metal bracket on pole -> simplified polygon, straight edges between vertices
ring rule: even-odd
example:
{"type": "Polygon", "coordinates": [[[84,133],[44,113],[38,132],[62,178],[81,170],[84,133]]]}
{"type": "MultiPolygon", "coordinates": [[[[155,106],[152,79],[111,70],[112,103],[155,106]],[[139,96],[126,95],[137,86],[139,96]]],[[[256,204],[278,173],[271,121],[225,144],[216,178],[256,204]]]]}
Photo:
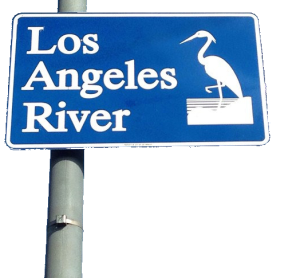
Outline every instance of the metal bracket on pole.
{"type": "Polygon", "coordinates": [[[68,225],[68,224],[77,226],[83,230],[82,224],[79,222],[75,220],[68,219],[66,215],[57,215],[55,220],[51,221],[48,225],[48,227],[55,225],[59,227],[68,225]]]}

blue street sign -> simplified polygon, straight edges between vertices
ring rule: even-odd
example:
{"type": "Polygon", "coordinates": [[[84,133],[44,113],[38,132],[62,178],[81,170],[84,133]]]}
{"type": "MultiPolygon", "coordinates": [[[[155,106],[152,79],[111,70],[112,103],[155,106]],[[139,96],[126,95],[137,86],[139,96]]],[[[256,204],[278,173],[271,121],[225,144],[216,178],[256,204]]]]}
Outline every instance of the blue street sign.
{"type": "Polygon", "coordinates": [[[266,106],[266,100],[258,22],[257,17],[250,13],[224,14],[205,14],[196,14],[18,14],[13,21],[13,33],[12,42],[6,141],[9,147],[18,149],[35,148],[43,149],[124,146],[216,145],[262,145],[269,141],[266,106]]]}

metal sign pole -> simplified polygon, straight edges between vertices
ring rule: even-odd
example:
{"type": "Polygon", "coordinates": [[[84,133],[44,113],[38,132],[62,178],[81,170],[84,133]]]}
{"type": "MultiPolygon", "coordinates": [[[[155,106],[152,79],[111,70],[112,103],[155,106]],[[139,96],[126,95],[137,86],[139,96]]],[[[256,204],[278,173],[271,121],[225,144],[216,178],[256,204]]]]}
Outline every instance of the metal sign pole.
{"type": "Polygon", "coordinates": [[[58,3],[58,12],[86,12],[87,6],[87,0],[59,0],[58,3]]]}
{"type": "MultiPolygon", "coordinates": [[[[82,251],[83,229],[83,186],[84,164],[84,150],[51,150],[50,173],[48,211],[47,234],[46,263],[45,278],[82,278],[82,251]]],[[[87,0],[59,0],[58,5],[58,12],[86,12],[87,0]]]]}
{"type": "Polygon", "coordinates": [[[51,150],[49,195],[48,206],[47,240],[46,261],[46,269],[45,278],[82,278],[82,250],[83,228],[83,196],[84,150],[51,150]]]}

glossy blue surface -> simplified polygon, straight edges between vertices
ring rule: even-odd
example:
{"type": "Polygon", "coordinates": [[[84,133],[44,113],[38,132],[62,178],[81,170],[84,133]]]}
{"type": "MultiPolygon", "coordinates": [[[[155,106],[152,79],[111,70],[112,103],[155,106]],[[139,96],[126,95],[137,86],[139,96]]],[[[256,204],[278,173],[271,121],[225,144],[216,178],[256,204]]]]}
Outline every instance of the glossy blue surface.
{"type": "MultiPolygon", "coordinates": [[[[74,15],[68,17],[56,14],[30,15],[24,14],[15,18],[12,45],[17,45],[12,50],[12,55],[15,59],[10,76],[9,121],[7,125],[7,144],[13,148],[24,148],[85,147],[147,143],[154,145],[174,145],[178,144],[197,145],[215,144],[258,145],[266,143],[268,139],[266,112],[264,96],[265,92],[261,63],[260,43],[257,39],[257,18],[251,14],[239,14],[149,15],[115,15],[111,16],[98,14],[74,15]],[[223,58],[230,64],[238,77],[244,97],[252,97],[253,124],[233,124],[187,125],[187,98],[219,98],[217,88],[210,95],[205,91],[205,87],[216,84],[216,80],[210,77],[197,59],[198,52],[206,42],[206,38],[198,38],[180,45],[180,43],[200,30],[205,30],[212,34],[217,43],[211,43],[204,56],[216,55],[223,58]],[[46,103],[52,107],[52,114],[46,119],[54,128],[58,128],[58,116],[54,114],[60,111],[79,111],[77,115],[80,121],[80,110],[91,111],[79,132],[75,128],[69,116],[65,114],[65,132],[49,132],[36,120],[34,124],[38,132],[23,132],[27,125],[28,107],[23,103],[46,103]],[[67,55],[60,52],[58,46],[53,54],[26,54],[31,48],[31,32],[28,27],[45,27],[40,33],[39,49],[49,50],[64,34],[73,34],[82,40],[86,34],[97,34],[99,49],[95,54],[83,54],[83,43],[77,53],[67,55]],[[57,71],[65,69],[75,69],[78,74],[78,89],[67,89],[45,90],[45,81],[32,81],[33,90],[22,90],[42,60],[55,86],[59,87],[59,78],[57,71]],[[100,85],[104,91],[97,97],[88,99],[81,96],[80,91],[83,84],[82,75],[88,69],[104,71],[96,85],[100,85]],[[98,120],[98,124],[104,126],[111,121],[111,127],[103,132],[97,132],[91,127],[90,120],[91,114],[98,110],[104,110],[111,114],[111,120],[98,120]],[[156,72],[157,76],[142,79],[148,84],[153,84],[154,88],[146,89],[138,83],[138,75],[142,70],[149,68],[156,72]],[[122,125],[127,131],[113,131],[116,119],[111,112],[120,110],[129,110],[131,115],[122,117],[122,125]],[[110,82],[121,87],[114,90],[105,85],[103,77],[111,69],[118,69],[124,77],[111,78],[110,82]],[[174,75],[167,70],[172,82],[166,80],[160,75],[163,69],[174,69],[174,75]],[[134,81],[126,63],[134,59],[134,81]],[[65,102],[65,108],[57,107],[61,101],[65,102]],[[169,88],[163,90],[164,85],[169,88]]],[[[223,87],[223,98],[236,98],[234,93],[227,87],[223,87]]],[[[75,46],[69,37],[65,42],[65,48],[70,51],[75,46]]],[[[36,115],[44,114],[42,107],[36,107],[36,115]]],[[[71,86],[71,79],[67,77],[67,86],[71,86]]],[[[39,72],[36,77],[43,78],[39,72]]]]}

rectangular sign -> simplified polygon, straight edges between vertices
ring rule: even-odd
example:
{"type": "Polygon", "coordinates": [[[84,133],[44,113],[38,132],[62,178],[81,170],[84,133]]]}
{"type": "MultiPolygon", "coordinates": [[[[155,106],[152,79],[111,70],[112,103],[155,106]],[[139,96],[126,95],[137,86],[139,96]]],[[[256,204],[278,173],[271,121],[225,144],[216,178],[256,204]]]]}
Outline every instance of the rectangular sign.
{"type": "Polygon", "coordinates": [[[13,21],[13,25],[6,142],[10,148],[22,149],[37,148],[41,149],[128,146],[213,145],[262,145],[269,141],[266,106],[266,99],[258,21],[255,15],[248,13],[226,14],[89,14],[84,14],[18,14],[13,21]]]}

